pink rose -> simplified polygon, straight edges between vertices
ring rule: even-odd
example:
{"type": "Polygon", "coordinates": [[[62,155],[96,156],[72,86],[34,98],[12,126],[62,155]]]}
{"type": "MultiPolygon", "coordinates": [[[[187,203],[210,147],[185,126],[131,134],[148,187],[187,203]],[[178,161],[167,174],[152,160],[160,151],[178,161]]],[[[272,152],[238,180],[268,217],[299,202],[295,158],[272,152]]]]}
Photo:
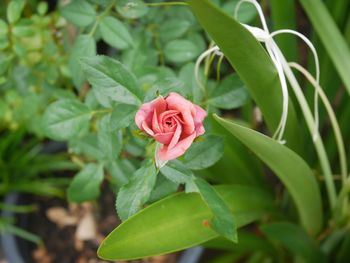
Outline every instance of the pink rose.
{"type": "Polygon", "coordinates": [[[135,117],[135,121],[139,129],[143,131],[152,137],[164,146],[158,151],[158,158],[165,161],[174,159],[184,154],[186,150],[190,147],[195,138],[205,133],[205,130],[203,126],[203,120],[207,115],[205,110],[182,97],[182,96],[173,92],[164,98],[160,96],[152,101],[142,105],[135,117]]]}

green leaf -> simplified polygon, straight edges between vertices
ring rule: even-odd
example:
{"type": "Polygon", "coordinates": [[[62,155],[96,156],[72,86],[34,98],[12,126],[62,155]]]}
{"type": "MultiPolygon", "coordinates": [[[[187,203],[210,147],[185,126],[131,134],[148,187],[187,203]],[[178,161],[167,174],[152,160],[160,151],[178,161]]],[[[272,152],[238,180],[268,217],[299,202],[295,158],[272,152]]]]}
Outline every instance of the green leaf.
{"type": "Polygon", "coordinates": [[[63,17],[67,19],[70,22],[79,27],[84,27],[89,25],[95,21],[96,17],[96,12],[92,6],[88,1],[82,0],[74,0],[69,4],[64,6],[60,11],[63,17]]]}
{"type": "Polygon", "coordinates": [[[122,132],[120,131],[112,131],[110,127],[109,116],[110,115],[105,115],[99,120],[98,125],[98,132],[97,132],[99,148],[100,148],[101,152],[103,152],[106,159],[110,161],[117,159],[122,147],[122,132]]]}
{"type": "MultiPolygon", "coordinates": [[[[194,103],[200,103],[203,97],[203,93],[201,88],[199,87],[194,75],[195,65],[194,63],[188,63],[181,68],[179,74],[179,78],[183,83],[183,85],[182,90],[192,97],[194,103]]],[[[204,72],[200,70],[200,78],[203,79],[204,77],[202,73],[204,72]]]]}
{"type": "Polygon", "coordinates": [[[248,93],[244,85],[236,74],[229,76],[222,81],[219,86],[215,88],[208,101],[208,103],[218,108],[225,109],[232,109],[240,107],[246,103],[249,97],[248,93]]]}
{"type": "Polygon", "coordinates": [[[171,19],[172,20],[167,20],[162,24],[161,25],[159,31],[159,35],[162,40],[167,42],[171,40],[179,38],[185,34],[189,29],[191,25],[190,21],[185,20],[171,19]]]}
{"type": "Polygon", "coordinates": [[[110,126],[112,130],[121,129],[128,127],[134,120],[137,109],[136,107],[132,105],[122,104],[118,104],[118,105],[114,107],[110,118],[110,126]]]}
{"type": "Polygon", "coordinates": [[[117,19],[113,17],[109,16],[103,18],[100,25],[100,29],[102,37],[103,40],[111,46],[116,48],[119,49],[125,49],[133,45],[133,41],[128,29],[127,29],[125,25],[117,19]]]}
{"type": "MultiPolygon", "coordinates": [[[[7,9],[7,18],[9,22],[10,23],[12,24],[19,20],[20,17],[25,5],[25,1],[23,0],[13,0],[8,4],[7,9]]],[[[5,5],[4,3],[3,5],[5,5]]]]}
{"type": "MultiPolygon", "coordinates": [[[[190,7],[200,23],[219,47],[236,71],[246,86],[250,94],[262,112],[265,120],[270,131],[274,132],[280,121],[282,110],[282,95],[281,88],[277,72],[275,67],[267,53],[250,32],[235,20],[216,7],[208,0],[189,0],[190,7]]],[[[301,152],[302,146],[302,138],[299,133],[299,123],[291,101],[289,101],[290,108],[289,108],[287,125],[285,133],[285,137],[288,146],[301,152]]]]}
{"type": "Polygon", "coordinates": [[[4,74],[7,70],[11,64],[12,60],[15,57],[11,54],[12,55],[7,55],[4,53],[0,53],[0,76],[4,74]]]}
{"type": "Polygon", "coordinates": [[[213,187],[203,179],[197,177],[194,181],[198,189],[201,196],[213,214],[213,218],[210,221],[209,226],[219,234],[223,236],[229,240],[237,243],[237,232],[235,223],[232,215],[228,206],[227,205],[213,187]]]}
{"type": "Polygon", "coordinates": [[[103,154],[101,150],[99,149],[96,134],[88,134],[84,136],[83,137],[75,138],[74,139],[69,141],[69,151],[74,153],[77,154],[81,154],[88,158],[90,158],[94,160],[102,160],[103,158],[103,154]]]}
{"type": "Polygon", "coordinates": [[[151,195],[149,199],[149,202],[152,203],[168,196],[171,194],[174,194],[178,189],[179,184],[177,183],[175,183],[169,180],[163,176],[158,174],[157,179],[154,189],[152,190],[151,195]]]}
{"type": "Polygon", "coordinates": [[[174,160],[169,162],[164,166],[160,169],[160,171],[167,179],[171,181],[179,184],[183,184],[187,183],[192,180],[192,176],[193,176],[192,172],[179,161],[178,160],[174,160]]]}
{"type": "MultiPolygon", "coordinates": [[[[181,250],[203,243],[214,238],[218,237],[218,234],[210,228],[203,225],[203,222],[210,219],[213,215],[198,193],[179,193],[152,204],[117,227],[103,242],[98,251],[98,256],[106,260],[125,260],[134,259],[163,254],[181,250]]],[[[215,188],[223,199],[229,206],[232,213],[234,213],[237,227],[241,227],[258,219],[271,209],[273,200],[268,193],[258,188],[242,186],[221,186],[215,188]]]]}
{"type": "Polygon", "coordinates": [[[8,27],[7,23],[4,20],[0,19],[0,38],[2,38],[6,37],[6,36],[8,32],[8,27]]]}
{"type": "MultiPolygon", "coordinates": [[[[253,20],[253,18],[257,15],[257,11],[255,7],[249,3],[243,3],[240,7],[238,14],[238,21],[242,23],[247,23],[253,20]]],[[[235,12],[236,6],[239,1],[240,0],[232,0],[234,1],[230,1],[224,4],[222,8],[227,14],[231,16],[235,14],[235,12]]]]}
{"type": "Polygon", "coordinates": [[[322,205],[319,187],[311,169],[300,156],[288,148],[272,139],[262,134],[248,128],[243,127],[214,115],[215,119],[225,128],[236,137],[272,169],[285,186],[291,195],[298,211],[301,224],[310,234],[314,235],[318,233],[322,226],[323,222],[322,205]]]}
{"type": "Polygon", "coordinates": [[[67,191],[67,195],[69,202],[82,202],[95,199],[99,196],[100,192],[100,186],[103,180],[103,166],[100,164],[87,164],[79,173],[75,175],[67,191]]]}
{"type": "Polygon", "coordinates": [[[224,140],[221,136],[210,135],[202,138],[204,139],[197,142],[194,142],[184,156],[184,164],[189,168],[194,170],[198,170],[206,168],[211,166],[217,162],[222,156],[224,151],[224,140]]]}
{"type": "Polygon", "coordinates": [[[100,103],[104,104],[106,102],[100,98],[111,100],[116,102],[134,105],[140,105],[143,98],[142,92],[138,84],[135,76],[122,64],[116,60],[105,56],[96,56],[82,59],[81,58],[82,68],[88,80],[93,86],[99,96],[98,98],[100,103]]]}
{"type": "Polygon", "coordinates": [[[343,37],[341,32],[332,18],[324,3],[318,0],[301,0],[300,2],[311,21],[313,26],[315,29],[337,70],[349,94],[350,94],[350,76],[349,72],[350,68],[350,50],[348,45],[343,37]]]}
{"type": "Polygon", "coordinates": [[[121,188],[118,194],[116,204],[118,214],[121,220],[125,220],[136,213],[141,210],[143,206],[149,199],[153,188],[156,182],[157,174],[156,168],[153,163],[150,161],[143,166],[135,172],[133,176],[127,184],[121,188]]]}
{"type": "Polygon", "coordinates": [[[55,140],[67,140],[72,138],[88,130],[89,126],[89,121],[92,115],[90,110],[87,106],[80,102],[76,100],[64,99],[55,102],[48,106],[44,114],[43,119],[43,123],[45,134],[49,137],[55,140]]]}
{"type": "Polygon", "coordinates": [[[164,52],[166,59],[167,59],[171,62],[178,63],[182,63],[187,62],[194,59],[195,58],[199,55],[199,50],[197,46],[192,42],[188,40],[173,40],[168,43],[165,47],[164,52]]]}
{"type": "Polygon", "coordinates": [[[35,29],[33,26],[33,25],[32,21],[22,19],[12,27],[12,32],[14,36],[21,37],[26,37],[33,36],[35,33],[35,29]]]}
{"type": "Polygon", "coordinates": [[[80,64],[79,62],[81,58],[86,57],[88,57],[96,55],[96,46],[95,41],[93,37],[89,35],[79,35],[75,41],[71,51],[69,60],[68,64],[75,87],[79,90],[84,82],[85,81],[85,77],[80,64]]]}
{"type": "Polygon", "coordinates": [[[121,159],[111,162],[107,163],[107,167],[106,167],[108,171],[111,176],[111,183],[115,185],[119,188],[127,184],[131,176],[135,171],[136,170],[132,163],[129,161],[125,159],[121,159]]]}
{"type": "Polygon", "coordinates": [[[297,225],[287,222],[276,222],[278,223],[263,224],[260,228],[263,233],[270,239],[274,241],[279,241],[294,254],[296,258],[304,258],[305,262],[312,263],[319,263],[326,262],[326,255],[324,255],[318,247],[317,243],[308,236],[304,229],[297,225]]]}
{"type": "Polygon", "coordinates": [[[46,2],[39,2],[37,6],[37,11],[39,15],[43,16],[47,13],[48,9],[48,3],[46,2]]]}
{"type": "Polygon", "coordinates": [[[148,6],[145,5],[144,1],[140,0],[122,0],[117,2],[116,7],[116,8],[120,15],[121,15],[126,18],[134,19],[139,18],[147,14],[148,10],[148,6]]]}

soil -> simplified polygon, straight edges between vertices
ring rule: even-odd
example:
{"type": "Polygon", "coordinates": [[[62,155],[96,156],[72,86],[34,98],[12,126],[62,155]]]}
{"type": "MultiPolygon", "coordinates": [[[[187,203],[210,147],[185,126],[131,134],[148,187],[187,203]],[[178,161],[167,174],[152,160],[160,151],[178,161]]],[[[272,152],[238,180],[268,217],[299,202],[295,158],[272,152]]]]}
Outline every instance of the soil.
{"type": "MultiPolygon", "coordinates": [[[[120,222],[114,209],[115,205],[115,197],[111,190],[105,185],[98,202],[92,203],[85,203],[81,205],[70,205],[62,199],[56,199],[40,197],[33,197],[25,198],[24,203],[34,203],[38,204],[38,210],[25,218],[19,218],[20,225],[31,232],[40,236],[44,243],[40,246],[19,240],[20,250],[24,251],[23,256],[28,263],[93,263],[112,262],[99,259],[96,254],[98,246],[106,235],[112,231],[120,222]]],[[[176,263],[177,254],[171,254],[134,261],[114,261],[121,263],[176,263]]]]}

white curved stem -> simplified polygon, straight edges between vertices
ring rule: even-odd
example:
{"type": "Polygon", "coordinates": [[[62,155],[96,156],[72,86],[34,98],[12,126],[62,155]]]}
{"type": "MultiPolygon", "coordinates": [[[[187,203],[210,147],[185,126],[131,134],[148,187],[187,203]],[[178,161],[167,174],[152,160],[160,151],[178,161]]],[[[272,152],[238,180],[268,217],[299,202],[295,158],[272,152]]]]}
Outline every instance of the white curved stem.
{"type": "Polygon", "coordinates": [[[195,69],[194,72],[196,81],[198,85],[203,91],[205,94],[205,88],[201,81],[199,77],[199,71],[200,65],[204,59],[212,53],[223,55],[222,54],[219,50],[220,50],[218,46],[214,46],[205,51],[200,55],[196,61],[195,65],[195,69]],[[221,53],[218,53],[219,52],[221,53]]]}
{"type": "MultiPolygon", "coordinates": [[[[315,64],[316,74],[316,81],[319,85],[320,79],[320,68],[319,59],[317,53],[317,52],[314,46],[308,38],[302,34],[296,31],[288,29],[283,29],[272,32],[270,35],[272,39],[275,35],[285,34],[292,34],[297,36],[303,40],[307,45],[309,47],[313,54],[315,64]]],[[[314,100],[314,111],[315,127],[315,131],[313,137],[314,142],[316,139],[316,130],[318,130],[319,124],[319,113],[318,98],[319,94],[318,89],[315,89],[314,100]]]]}
{"type": "Polygon", "coordinates": [[[242,0],[238,2],[235,8],[235,12],[234,16],[238,21],[238,13],[239,9],[243,3],[248,3],[253,4],[256,9],[258,12],[259,17],[264,31],[268,33],[269,31],[268,27],[267,26],[266,20],[260,5],[254,0],[242,0]]]}
{"type": "Polygon", "coordinates": [[[347,177],[347,161],[343,138],[341,132],[341,130],[337,121],[336,116],[330,103],[326,95],[315,78],[310,74],[307,70],[297,63],[293,62],[288,62],[289,66],[301,72],[317,91],[318,92],[323,103],[325,107],[331,123],[334,133],[337,145],[340,165],[342,182],[345,186],[347,177]]]}

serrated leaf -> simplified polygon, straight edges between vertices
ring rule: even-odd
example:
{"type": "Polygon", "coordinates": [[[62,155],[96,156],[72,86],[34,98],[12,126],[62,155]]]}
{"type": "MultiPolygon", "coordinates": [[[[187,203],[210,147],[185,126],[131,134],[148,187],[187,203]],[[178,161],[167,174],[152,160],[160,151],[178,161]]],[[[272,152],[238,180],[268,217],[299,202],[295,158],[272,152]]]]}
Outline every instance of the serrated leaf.
{"type": "MultiPolygon", "coordinates": [[[[199,87],[194,75],[195,68],[195,64],[191,62],[187,64],[181,68],[179,74],[179,78],[183,83],[183,90],[187,91],[188,94],[193,98],[193,102],[198,103],[202,100],[203,96],[203,92],[201,88],[202,87],[199,87]]],[[[200,71],[200,79],[204,79],[202,75],[203,75],[203,71],[200,71]]]]}
{"type": "Polygon", "coordinates": [[[120,15],[121,15],[126,18],[134,19],[139,18],[147,14],[148,10],[148,6],[145,5],[144,1],[140,0],[122,0],[117,2],[116,7],[116,8],[120,15]]]}
{"type": "Polygon", "coordinates": [[[183,184],[188,182],[192,180],[192,176],[193,176],[192,172],[179,161],[178,160],[174,160],[169,162],[164,166],[160,169],[160,171],[167,179],[171,181],[179,184],[183,184]]]}
{"type": "Polygon", "coordinates": [[[229,76],[222,81],[214,90],[208,99],[208,103],[218,108],[225,109],[234,109],[240,107],[246,103],[249,97],[248,93],[244,85],[236,74],[229,76]]]}
{"type": "Polygon", "coordinates": [[[177,191],[179,184],[177,183],[175,183],[169,180],[163,176],[159,174],[157,177],[157,180],[154,188],[151,193],[151,195],[149,199],[149,202],[152,203],[168,196],[171,194],[175,193],[177,191]]]}
{"type": "Polygon", "coordinates": [[[188,40],[174,40],[170,42],[165,46],[164,50],[165,58],[171,62],[178,63],[182,63],[187,62],[194,59],[195,58],[199,55],[199,48],[192,42],[188,40]]]}
{"type": "Polygon", "coordinates": [[[105,115],[99,120],[98,125],[98,129],[97,133],[99,148],[104,155],[107,160],[111,161],[116,160],[118,156],[120,153],[122,146],[122,132],[120,131],[112,131],[110,127],[109,115],[105,115]]]}
{"type": "Polygon", "coordinates": [[[105,56],[96,56],[82,59],[81,58],[82,68],[88,80],[92,85],[98,95],[99,102],[104,105],[107,100],[134,105],[140,105],[143,98],[142,92],[138,84],[135,76],[122,64],[118,61],[105,56]]]}
{"type": "Polygon", "coordinates": [[[201,196],[212,212],[214,217],[210,221],[209,226],[219,234],[233,242],[237,242],[237,231],[236,226],[233,215],[231,213],[230,209],[213,187],[202,178],[196,178],[194,181],[198,189],[201,196]]]}
{"type": "Polygon", "coordinates": [[[108,171],[111,176],[111,183],[115,185],[120,188],[121,187],[127,184],[129,180],[135,171],[136,170],[132,163],[129,161],[125,159],[119,159],[114,161],[107,163],[107,167],[106,167],[108,171]]]}
{"type": "Polygon", "coordinates": [[[85,81],[85,77],[80,64],[80,58],[92,56],[96,55],[96,46],[95,41],[93,37],[89,35],[79,35],[75,41],[71,51],[69,60],[68,64],[75,87],[79,90],[84,82],[85,81]]]}
{"type": "Polygon", "coordinates": [[[133,45],[133,41],[131,36],[128,30],[124,24],[122,22],[115,18],[110,16],[107,16],[102,19],[100,26],[100,29],[102,37],[103,40],[111,46],[116,48],[119,49],[125,49],[133,45]]]}
{"type": "Polygon", "coordinates": [[[194,170],[198,170],[206,168],[211,166],[215,163],[222,157],[224,150],[224,140],[221,136],[210,135],[205,137],[204,137],[202,141],[194,142],[184,156],[184,164],[189,168],[194,170]]]}
{"type": "Polygon", "coordinates": [[[160,38],[164,41],[168,41],[179,38],[187,32],[191,25],[190,21],[185,20],[171,19],[173,20],[168,20],[163,23],[160,27],[159,34],[160,38]]]}
{"type": "Polygon", "coordinates": [[[71,183],[67,191],[68,200],[71,202],[82,202],[95,199],[99,196],[100,192],[100,186],[103,180],[103,166],[100,164],[88,164],[77,174],[76,174],[71,183]]]}
{"type": "Polygon", "coordinates": [[[89,25],[95,21],[96,17],[96,12],[92,6],[88,1],[82,0],[74,0],[69,4],[64,6],[60,11],[63,17],[67,19],[70,22],[79,27],[84,27],[89,25]]]}
{"type": "Polygon", "coordinates": [[[114,107],[112,113],[110,117],[110,126],[111,130],[122,129],[128,127],[134,120],[136,113],[137,109],[138,108],[132,105],[122,104],[118,104],[118,105],[114,107]]]}
{"type": "Polygon", "coordinates": [[[143,166],[135,172],[133,176],[127,184],[121,188],[117,196],[116,206],[118,214],[121,220],[125,220],[136,213],[141,210],[143,206],[149,199],[153,188],[156,182],[157,174],[156,168],[153,163],[150,161],[143,166]]]}
{"type": "Polygon", "coordinates": [[[98,145],[97,138],[96,134],[87,134],[86,136],[75,138],[74,139],[69,141],[69,148],[70,152],[72,152],[76,154],[82,154],[89,158],[91,158],[95,160],[102,160],[103,158],[103,154],[99,148],[98,145]]]}
{"type": "Polygon", "coordinates": [[[80,134],[88,129],[89,125],[89,121],[91,117],[91,111],[87,106],[80,102],[76,100],[64,99],[55,102],[48,106],[44,114],[43,119],[43,125],[45,133],[47,136],[55,140],[67,140],[72,138],[80,134]]]}

